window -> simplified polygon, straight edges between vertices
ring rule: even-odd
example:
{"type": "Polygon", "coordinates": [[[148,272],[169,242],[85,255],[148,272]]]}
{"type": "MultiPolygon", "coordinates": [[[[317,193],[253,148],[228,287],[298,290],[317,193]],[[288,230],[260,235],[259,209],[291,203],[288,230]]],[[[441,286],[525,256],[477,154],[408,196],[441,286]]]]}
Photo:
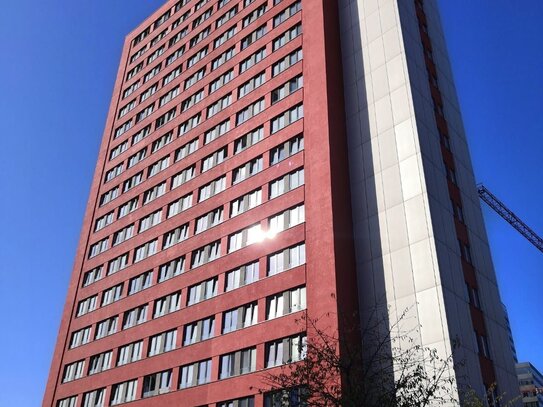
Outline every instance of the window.
{"type": "Polygon", "coordinates": [[[201,121],[201,114],[199,113],[190,118],[184,122],[179,126],[178,136],[181,136],[185,134],[191,130],[199,125],[201,121]]]}
{"type": "MultiPolygon", "coordinates": [[[[143,205],[145,205],[151,202],[161,196],[165,194],[166,190],[166,181],[163,181],[163,182],[144,192],[143,199],[143,205]]],[[[164,159],[158,162],[163,164],[164,159]]],[[[169,161],[169,156],[168,159],[169,161]]]]}
{"type": "Polygon", "coordinates": [[[292,289],[271,296],[266,299],[266,319],[268,320],[276,318],[306,309],[307,308],[306,295],[306,287],[300,287],[292,289]]]}
{"type": "Polygon", "coordinates": [[[290,80],[284,84],[277,88],[272,91],[271,96],[272,105],[276,103],[303,87],[303,75],[298,75],[298,76],[290,80]]]}
{"type": "Polygon", "coordinates": [[[189,230],[189,224],[187,223],[180,226],[164,234],[163,241],[163,250],[168,248],[185,240],[188,238],[189,230]]]}
{"type": "Polygon", "coordinates": [[[108,203],[113,200],[119,196],[119,187],[117,186],[101,195],[100,199],[100,203],[99,206],[102,206],[108,203]]]}
{"type": "Polygon", "coordinates": [[[162,210],[160,208],[159,210],[152,213],[148,215],[140,220],[139,228],[139,232],[137,233],[141,233],[156,225],[160,223],[161,221],[162,210]]]}
{"type": "Polygon", "coordinates": [[[167,217],[170,218],[188,209],[192,206],[192,193],[183,196],[177,200],[169,204],[167,217]]]}
{"type": "Polygon", "coordinates": [[[171,186],[171,190],[172,190],[182,185],[192,179],[195,175],[195,165],[189,166],[191,167],[186,168],[177,174],[172,177],[171,186]]]}
{"type": "MultiPolygon", "coordinates": [[[[234,75],[233,69],[231,69],[226,72],[218,77],[218,78],[212,81],[209,86],[209,92],[210,94],[216,91],[228,83],[233,79],[234,75]]],[[[231,94],[230,94],[225,97],[228,98],[228,104],[224,107],[228,106],[231,102],[231,94]]],[[[208,117],[212,117],[209,114],[209,107],[208,110],[208,117]]],[[[214,103],[219,103],[220,101],[216,102],[214,103]]]]}
{"type": "Polygon", "coordinates": [[[199,140],[200,139],[196,138],[188,142],[176,150],[175,155],[175,162],[177,162],[181,160],[194,152],[198,149],[199,140]]]}
{"type": "Polygon", "coordinates": [[[266,368],[273,367],[302,360],[305,358],[307,351],[307,337],[305,333],[277,340],[266,344],[266,368]]]}
{"type": "Polygon", "coordinates": [[[207,144],[206,145],[212,141],[220,137],[230,130],[230,121],[227,119],[209,130],[205,132],[204,139],[204,144],[207,144]]]}
{"type": "Polygon", "coordinates": [[[486,336],[480,334],[476,331],[474,331],[476,337],[477,347],[479,355],[483,356],[487,358],[491,358],[489,346],[488,341],[486,336]]]}
{"type": "Polygon", "coordinates": [[[88,375],[92,375],[109,369],[111,368],[112,351],[107,351],[90,357],[88,375]]]}
{"type": "Polygon", "coordinates": [[[71,349],[85,344],[90,342],[90,337],[91,327],[89,326],[73,332],[72,334],[69,348],[71,349]]]}
{"type": "Polygon", "coordinates": [[[218,279],[219,278],[215,277],[210,279],[189,287],[187,297],[187,306],[193,305],[208,299],[210,299],[217,295],[218,289],[218,279]]]}
{"type": "Polygon", "coordinates": [[[234,141],[234,154],[237,154],[255,144],[262,140],[264,136],[263,126],[261,126],[255,129],[239,138],[234,141]]]}
{"type": "Polygon", "coordinates": [[[134,263],[136,263],[143,260],[148,257],[153,255],[157,253],[158,240],[156,239],[138,247],[134,250],[134,263]]]}
{"type": "Polygon", "coordinates": [[[199,189],[199,198],[198,202],[201,202],[223,191],[226,187],[226,176],[224,175],[206,184],[199,189]]]}
{"type": "Polygon", "coordinates": [[[465,243],[460,240],[458,240],[460,248],[461,258],[470,264],[474,264],[472,263],[472,259],[471,250],[469,244],[465,243]]]}
{"type": "Polygon", "coordinates": [[[257,223],[233,234],[229,235],[228,242],[228,253],[231,253],[244,247],[258,242],[262,241],[264,237],[264,232],[263,232],[259,223],[257,223]]]}
{"type": "Polygon", "coordinates": [[[149,178],[154,176],[165,169],[169,166],[169,156],[166,156],[148,167],[148,173],[147,177],[149,178]]]}
{"type": "Polygon", "coordinates": [[[264,395],[264,407],[305,407],[309,405],[306,402],[307,397],[306,392],[304,388],[297,388],[285,389],[271,392],[264,395]]]}
{"type": "Polygon", "coordinates": [[[225,6],[225,5],[229,3],[230,0],[219,0],[218,5],[218,9],[220,9],[225,6]]]}
{"type": "Polygon", "coordinates": [[[135,37],[133,41],[133,45],[136,45],[146,38],[150,32],[150,27],[147,27],[147,28],[135,37]]]}
{"type": "Polygon", "coordinates": [[[104,183],[106,183],[110,181],[121,174],[123,171],[123,162],[107,171],[104,178],[104,183]]]}
{"type": "Polygon", "coordinates": [[[253,302],[225,312],[223,314],[223,321],[222,334],[224,334],[248,327],[256,324],[258,317],[258,306],[256,302],[253,302]]]}
{"type": "Polygon", "coordinates": [[[102,275],[102,266],[99,266],[89,271],[85,272],[82,286],[84,287],[88,286],[101,279],[102,275]]]}
{"type": "Polygon", "coordinates": [[[132,224],[114,233],[112,246],[115,246],[129,239],[133,236],[134,230],[134,224],[132,224]]]}
{"type": "Polygon", "coordinates": [[[209,106],[208,105],[207,112],[207,117],[208,119],[214,116],[220,112],[225,109],[231,104],[232,98],[231,94],[229,94],[218,100],[209,106]]]}
{"type": "Polygon", "coordinates": [[[274,52],[291,41],[299,36],[302,32],[302,28],[301,23],[299,23],[288,30],[275,39],[274,38],[272,48],[274,52]]]}
{"type": "Polygon", "coordinates": [[[267,4],[267,2],[265,3],[254,10],[243,19],[242,23],[242,27],[244,28],[254,22],[266,12],[267,4]]]}
{"type": "Polygon", "coordinates": [[[136,400],[137,386],[137,379],[132,380],[112,385],[110,405],[116,405],[136,400]]]}
{"type": "Polygon", "coordinates": [[[285,249],[284,250],[268,256],[268,276],[271,276],[280,273],[284,271],[298,266],[304,264],[306,260],[305,255],[305,243],[303,243],[298,245],[285,249]]]}
{"type": "Polygon", "coordinates": [[[63,375],[62,382],[63,383],[69,382],[83,377],[84,371],[85,360],[79,360],[81,361],[74,362],[65,366],[63,375]]]}
{"type": "Polygon", "coordinates": [[[143,79],[143,83],[145,83],[152,79],[154,77],[160,72],[162,65],[163,64],[159,64],[153,68],[147,73],[144,75],[143,79]]]}
{"type": "Polygon", "coordinates": [[[92,258],[107,250],[109,245],[109,241],[107,237],[104,239],[99,241],[95,243],[90,246],[88,258],[92,258]]]}
{"type": "Polygon", "coordinates": [[[211,169],[217,165],[223,162],[227,157],[227,148],[226,146],[205,157],[202,160],[201,173],[205,172],[211,169]]]}
{"type": "Polygon", "coordinates": [[[123,187],[123,193],[127,193],[126,192],[140,184],[143,180],[143,173],[141,170],[140,172],[131,177],[125,181],[124,180],[123,187]]]}
{"type": "Polygon", "coordinates": [[[141,62],[129,71],[128,72],[126,76],[126,81],[128,81],[131,79],[138,73],[143,69],[143,62],[141,62]]]}
{"type": "Polygon", "coordinates": [[[279,61],[272,65],[272,78],[278,75],[287,69],[291,66],[302,60],[303,56],[302,50],[303,49],[299,48],[288,55],[279,61]]]}
{"type": "Polygon", "coordinates": [[[112,223],[114,219],[114,213],[115,212],[111,211],[96,220],[95,225],[94,232],[96,232],[102,229],[112,223]]]}
{"type": "Polygon", "coordinates": [[[159,272],[158,283],[163,282],[180,274],[184,272],[185,257],[181,256],[168,262],[169,263],[162,264],[159,268],[159,272]]]}
{"type": "Polygon", "coordinates": [[[203,89],[200,89],[200,90],[196,92],[188,98],[184,100],[181,104],[181,111],[184,112],[199,102],[203,99],[204,93],[203,89]]]}
{"type": "Polygon", "coordinates": [[[244,265],[234,270],[232,270],[226,273],[226,284],[225,291],[227,292],[232,290],[252,283],[259,280],[259,263],[260,262],[256,261],[251,263],[244,265]]]}
{"type": "Polygon", "coordinates": [[[216,49],[226,42],[235,35],[237,29],[236,25],[234,25],[214,40],[214,49],[216,49]]]}
{"type": "Polygon", "coordinates": [[[254,53],[245,59],[241,61],[239,66],[240,74],[244,72],[259,62],[264,58],[266,57],[266,48],[264,47],[258,50],[254,53]]]}
{"type": "Polygon", "coordinates": [[[97,306],[97,295],[93,295],[83,300],[79,301],[77,309],[76,317],[78,317],[95,310],[97,306]]]}
{"type": "Polygon", "coordinates": [[[130,120],[126,122],[120,126],[116,129],[114,135],[114,139],[118,138],[119,137],[125,133],[131,128],[133,124],[131,118],[130,120]]]}
{"type": "Polygon", "coordinates": [[[453,210],[453,214],[456,219],[460,222],[462,223],[466,223],[465,222],[463,211],[461,204],[454,202],[456,201],[451,200],[453,210]]]}
{"type": "Polygon", "coordinates": [[[195,84],[199,81],[204,77],[206,70],[205,66],[190,76],[185,80],[184,89],[185,90],[186,90],[195,84]]]}
{"type": "Polygon", "coordinates": [[[127,311],[124,313],[123,324],[122,329],[124,330],[138,325],[144,323],[147,319],[147,315],[148,305],[147,304],[140,306],[127,311]]]}
{"type": "Polygon", "coordinates": [[[213,9],[212,7],[211,7],[195,19],[192,23],[192,29],[194,29],[204,22],[211,16],[213,9]]]}
{"type": "Polygon", "coordinates": [[[109,160],[112,160],[127,150],[128,146],[128,140],[126,140],[112,149],[111,149],[110,153],[109,160]]]}
{"type": "Polygon", "coordinates": [[[152,278],[153,274],[152,270],[151,270],[130,279],[129,282],[128,295],[132,295],[145,289],[150,287],[152,284],[152,278]]]}
{"type": "Polygon", "coordinates": [[[182,72],[182,67],[180,64],[179,66],[166,75],[164,76],[162,85],[165,86],[179,76],[182,72]]]}
{"type": "Polygon", "coordinates": [[[118,114],[118,118],[120,118],[124,116],[136,106],[136,100],[134,99],[120,109],[118,114]]]}
{"type": "Polygon", "coordinates": [[[171,294],[155,300],[154,309],[153,319],[163,316],[176,311],[180,309],[180,301],[181,293],[177,292],[171,294]]]}
{"type": "MultiPolygon", "coordinates": [[[[174,52],[167,57],[165,65],[168,66],[171,64],[183,55],[185,50],[185,46],[184,45],[180,47],[174,52]]],[[[181,66],[178,69],[179,74],[181,71],[181,66]]],[[[176,37],[173,38],[177,38],[177,35],[176,37]]],[[[163,79],[166,80],[166,79],[167,78],[163,79]]],[[[171,81],[171,80],[172,79],[168,80],[171,81]]]]}
{"type": "Polygon", "coordinates": [[[178,85],[171,90],[165,95],[160,98],[159,103],[159,107],[161,107],[168,103],[180,94],[180,89],[179,85],[178,85]]]}
{"type": "Polygon", "coordinates": [[[256,89],[262,85],[266,80],[265,76],[265,72],[261,72],[243,84],[238,88],[238,99],[242,98],[243,97],[252,91],[256,89]]]}
{"type": "Polygon", "coordinates": [[[290,6],[285,9],[274,17],[273,20],[273,24],[274,28],[280,25],[281,24],[296,13],[301,10],[301,2],[302,1],[298,0],[290,6]]]}
{"type": "Polygon", "coordinates": [[[155,21],[153,25],[153,29],[156,29],[169,19],[171,12],[169,9],[168,11],[161,16],[155,21]]]}
{"type": "Polygon", "coordinates": [[[142,356],[142,352],[143,342],[141,339],[140,341],[134,342],[120,347],[118,355],[117,366],[125,365],[140,360],[142,356]]]}
{"type": "Polygon", "coordinates": [[[176,113],[176,109],[175,107],[170,110],[159,117],[155,122],[155,129],[157,129],[163,126],[175,118],[176,113]]]}
{"type": "Polygon", "coordinates": [[[98,321],[96,328],[95,340],[97,340],[113,334],[117,332],[117,326],[118,318],[119,317],[115,316],[99,322],[98,321]]]}
{"type": "Polygon", "coordinates": [[[241,350],[220,356],[220,368],[219,379],[223,379],[253,372],[256,370],[256,347],[241,350]]]}
{"type": "Polygon", "coordinates": [[[231,47],[225,51],[218,57],[212,60],[211,67],[212,71],[218,68],[231,59],[235,54],[235,47],[231,47]]]}
{"type": "Polygon", "coordinates": [[[194,47],[208,36],[211,30],[209,25],[195,36],[190,39],[190,48],[192,48],[194,47]]]}
{"type": "Polygon", "coordinates": [[[256,174],[262,170],[263,166],[263,158],[264,157],[260,156],[253,159],[241,166],[236,168],[233,170],[232,181],[233,185],[238,183],[256,174]]]}
{"type": "Polygon", "coordinates": [[[130,57],[130,63],[132,63],[135,61],[144,54],[147,50],[147,44],[146,44],[136,52],[130,57]]]}
{"type": "Polygon", "coordinates": [[[58,401],[57,406],[58,407],[77,407],[77,396],[70,396],[72,397],[65,398],[58,401]]]}
{"type": "Polygon", "coordinates": [[[227,22],[236,15],[238,11],[238,7],[234,6],[229,10],[217,19],[215,23],[215,28],[219,28],[220,27],[227,22]]]}
{"type": "Polygon", "coordinates": [[[138,143],[146,137],[151,133],[151,125],[149,124],[142,129],[132,136],[132,145],[134,145],[138,143]]]}
{"type": "Polygon", "coordinates": [[[202,232],[219,224],[223,221],[223,206],[215,209],[201,216],[196,219],[195,234],[201,233],[202,232]]]}
{"type": "Polygon", "coordinates": [[[187,69],[193,66],[194,65],[206,56],[208,52],[208,46],[205,46],[196,53],[187,59],[187,69]]]}
{"type": "Polygon", "coordinates": [[[266,34],[266,25],[264,24],[252,32],[241,40],[241,50],[243,50],[261,38],[266,34]]]}
{"type": "Polygon", "coordinates": [[[123,91],[123,99],[129,96],[141,86],[141,82],[140,81],[136,81],[123,91]]]}
{"type": "Polygon", "coordinates": [[[255,407],[254,396],[248,396],[250,397],[246,397],[228,401],[217,403],[217,407],[255,407]]]}
{"type": "MultiPolygon", "coordinates": [[[[158,89],[158,85],[159,84],[155,83],[143,92],[140,97],[140,103],[146,100],[152,96],[154,94],[155,94],[158,89]]],[[[150,111],[147,115],[151,113],[152,112],[152,106],[151,108],[151,112],[150,111]]],[[[144,115],[142,118],[145,117],[144,115]]]]}
{"type": "Polygon", "coordinates": [[[111,275],[127,267],[128,265],[128,253],[125,253],[110,261],[108,265],[108,271],[107,276],[111,275]]]}
{"type": "Polygon", "coordinates": [[[220,257],[220,241],[216,241],[193,251],[192,256],[191,268],[198,267],[214,260],[220,257]]]}
{"type": "Polygon", "coordinates": [[[211,379],[212,360],[208,359],[203,361],[197,362],[181,367],[180,389],[191,387],[198,385],[209,383],[211,379]]]}
{"type": "MultiPolygon", "coordinates": [[[[188,31],[188,27],[185,27],[176,34],[171,38],[170,39],[168,43],[168,46],[171,47],[177,43],[183,38],[187,35],[188,31]]],[[[182,49],[184,52],[185,47],[184,46],[179,49],[182,49]]]]}
{"type": "Polygon", "coordinates": [[[198,342],[212,338],[214,335],[215,320],[213,316],[208,318],[191,323],[184,326],[184,333],[183,346],[187,346],[198,342]]]}
{"type": "Polygon", "coordinates": [[[148,355],[149,357],[153,356],[170,351],[175,349],[177,336],[177,330],[173,329],[150,337],[148,355]]]}
{"type": "Polygon", "coordinates": [[[292,108],[271,120],[271,133],[273,134],[277,132],[303,117],[303,105],[301,104],[292,108]]]}
{"type": "Polygon", "coordinates": [[[150,41],[150,47],[152,47],[155,45],[166,36],[168,29],[167,27],[150,41]]]}
{"type": "Polygon", "coordinates": [[[171,389],[172,374],[172,370],[171,369],[164,371],[145,376],[144,375],[143,382],[143,389],[142,398],[152,397],[161,394],[168,393],[171,389]]]}
{"type": "Polygon", "coordinates": [[[151,64],[154,61],[161,55],[163,54],[165,49],[165,45],[163,45],[160,47],[151,54],[147,59],[147,65],[151,64]]]}
{"type": "Polygon", "coordinates": [[[136,210],[138,206],[138,197],[136,197],[127,202],[119,207],[118,212],[118,219],[120,219],[123,217],[136,210]]]}
{"type": "Polygon", "coordinates": [[[247,121],[254,116],[261,112],[265,109],[265,101],[263,97],[252,104],[243,109],[237,113],[236,118],[236,124],[237,126],[247,121]]]}
{"type": "Polygon", "coordinates": [[[270,150],[270,165],[274,165],[287,158],[292,155],[293,155],[304,149],[304,142],[303,135],[299,135],[270,150]]]}
{"type": "Polygon", "coordinates": [[[305,169],[301,168],[271,182],[270,183],[270,200],[277,197],[304,184],[304,170],[305,169]]]}
{"type": "Polygon", "coordinates": [[[84,393],[83,398],[83,402],[82,407],[104,407],[105,399],[105,388],[101,388],[93,391],[84,393]]]}
{"type": "Polygon", "coordinates": [[[284,211],[269,218],[269,231],[275,234],[302,223],[305,222],[305,208],[304,204],[302,204],[284,211]]]}

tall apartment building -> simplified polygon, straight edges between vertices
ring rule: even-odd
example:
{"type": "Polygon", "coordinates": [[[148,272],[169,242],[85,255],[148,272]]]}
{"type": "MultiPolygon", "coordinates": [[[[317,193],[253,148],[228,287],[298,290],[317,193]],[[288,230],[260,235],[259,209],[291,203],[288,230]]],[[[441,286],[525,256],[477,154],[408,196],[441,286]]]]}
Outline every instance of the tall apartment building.
{"type": "Polygon", "coordinates": [[[521,393],[522,397],[523,407],[543,407],[543,375],[538,370],[538,369],[529,362],[516,363],[516,370],[521,393]]]}
{"type": "MultiPolygon", "coordinates": [[[[126,38],[83,226],[43,405],[48,407],[111,406],[130,402],[134,406],[281,406],[275,394],[260,394],[262,372],[301,358],[307,334],[297,321],[305,310],[312,318],[327,314],[327,328],[342,334],[350,328],[349,316],[373,308],[383,300],[390,308],[390,321],[406,306],[410,309],[407,321],[419,328],[416,342],[436,348],[444,357],[452,352],[451,340],[459,342],[454,361],[466,364],[449,372],[459,387],[468,384],[482,392],[496,382],[501,393],[518,394],[515,372],[462,125],[435,2],[431,0],[338,0],[174,0],[168,1],[126,38]]],[[[297,395],[295,388],[289,396],[294,406],[297,395]]]]}

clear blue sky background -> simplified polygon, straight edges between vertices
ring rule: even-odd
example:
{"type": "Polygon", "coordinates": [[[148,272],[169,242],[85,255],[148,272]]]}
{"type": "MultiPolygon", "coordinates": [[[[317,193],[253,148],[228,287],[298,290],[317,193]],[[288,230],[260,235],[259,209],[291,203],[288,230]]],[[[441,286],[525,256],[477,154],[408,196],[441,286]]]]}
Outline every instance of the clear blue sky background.
{"type": "MultiPolygon", "coordinates": [[[[58,329],[73,260],[120,55],[124,36],[163,2],[159,0],[0,0],[0,187],[0,349],[2,353],[0,360],[0,407],[28,407],[40,405],[58,329]]],[[[440,0],[445,31],[477,177],[537,231],[543,234],[541,170],[543,147],[543,2],[539,0],[440,0]]],[[[543,256],[495,214],[484,208],[485,216],[503,300],[508,307],[520,360],[531,360],[543,370],[543,294],[543,256]]]]}

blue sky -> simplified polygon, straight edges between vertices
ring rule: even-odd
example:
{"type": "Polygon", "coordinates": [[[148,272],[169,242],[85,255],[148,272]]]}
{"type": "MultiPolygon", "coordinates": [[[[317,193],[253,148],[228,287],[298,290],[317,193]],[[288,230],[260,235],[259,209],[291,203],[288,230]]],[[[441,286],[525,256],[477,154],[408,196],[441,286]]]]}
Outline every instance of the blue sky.
{"type": "MultiPolygon", "coordinates": [[[[3,312],[0,345],[3,353],[0,365],[0,380],[7,391],[0,392],[0,406],[40,406],[58,329],[87,198],[119,60],[124,36],[161,4],[162,0],[104,0],[82,1],[54,0],[0,0],[0,140],[3,147],[0,160],[0,308],[3,312]]],[[[533,228],[543,234],[542,200],[541,160],[543,149],[543,115],[541,111],[543,96],[543,23],[543,2],[536,0],[517,2],[506,0],[441,0],[442,16],[477,179],[483,182],[533,228]]],[[[508,307],[520,359],[531,360],[543,370],[542,321],[543,253],[539,252],[494,213],[483,207],[503,301],[508,307]]]]}

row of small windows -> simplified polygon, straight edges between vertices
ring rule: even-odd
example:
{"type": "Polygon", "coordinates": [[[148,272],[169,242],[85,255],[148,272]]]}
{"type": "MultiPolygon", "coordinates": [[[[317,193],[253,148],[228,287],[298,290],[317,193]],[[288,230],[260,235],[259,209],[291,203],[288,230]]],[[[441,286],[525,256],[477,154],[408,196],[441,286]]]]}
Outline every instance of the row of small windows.
{"type": "MultiPolygon", "coordinates": [[[[229,235],[228,240],[228,254],[252,244],[259,243],[267,237],[275,236],[276,234],[305,222],[305,204],[300,204],[270,217],[268,221],[268,231],[263,231],[259,223],[229,235]]],[[[98,303],[102,308],[122,298],[124,282],[102,291],[101,301],[98,301],[98,293],[79,301],[76,312],[76,318],[98,309],[98,303]]],[[[153,279],[153,271],[148,271],[129,280],[127,295],[132,295],[151,286],[153,279]]],[[[222,222],[222,207],[208,213],[197,219],[196,234],[222,222]]],[[[175,259],[174,264],[169,263],[165,266],[161,266],[158,281],[159,283],[184,272],[185,257],[175,259]]],[[[170,247],[187,238],[187,223],[165,234],[163,242],[164,249],[170,247]]],[[[282,253],[270,258],[269,276],[285,269],[285,257],[282,253]]],[[[135,249],[135,262],[138,258],[138,250],[145,248],[146,254],[152,253],[156,248],[156,240],[152,240],[154,248],[150,249],[148,243],[135,249]]],[[[305,256],[305,252],[302,254],[293,250],[287,254],[286,268],[289,268],[291,256],[305,256]]],[[[186,305],[191,305],[196,302],[191,300],[192,293],[189,289],[189,298],[186,305]]],[[[193,257],[193,268],[197,265],[200,260],[193,257]]],[[[201,288],[196,287],[194,293],[199,293],[201,288]]],[[[294,260],[297,265],[300,260],[294,260]]],[[[214,257],[220,256],[217,252],[214,257]]],[[[206,292],[205,286],[202,292],[206,292]]],[[[144,320],[146,314],[142,314],[144,320]]],[[[93,269],[92,274],[96,277],[93,269]]],[[[228,292],[228,283],[226,289],[228,292]]]]}
{"type": "MultiPolygon", "coordinates": [[[[293,29],[289,30],[273,41],[273,48],[279,47],[281,42],[285,42],[285,38],[291,39],[298,35],[302,31],[299,24],[293,29]]],[[[191,66],[202,58],[207,54],[207,46],[188,59],[187,68],[191,66]]],[[[181,74],[182,67],[180,65],[163,78],[163,86],[181,74]]],[[[212,61],[212,71],[216,66],[220,66],[221,59],[228,59],[230,53],[230,59],[234,52],[233,46],[224,54],[212,61]]],[[[120,109],[118,116],[119,118],[124,116],[135,107],[136,103],[135,98],[120,109]]],[[[258,29],[243,39],[247,44],[253,42],[264,34],[263,30],[258,29]]],[[[144,76],[144,83],[156,75],[162,69],[162,63],[155,67],[144,76]]],[[[118,137],[132,127],[132,122],[130,121],[118,127],[114,137],[118,137]]],[[[205,75],[205,70],[200,70],[185,82],[185,89],[191,86],[191,83],[201,76],[205,75]]],[[[139,81],[131,85],[123,93],[123,99],[131,94],[142,85],[139,81]]],[[[141,96],[140,103],[156,91],[158,87],[158,82],[144,92],[141,96]]],[[[215,41],[217,46],[228,39],[234,34],[233,30],[229,30],[215,41]]],[[[128,72],[127,77],[129,79],[133,77],[143,69],[143,64],[142,62],[128,72]]],[[[184,53],[184,46],[170,56],[176,56],[172,60],[169,56],[166,62],[166,66],[179,56],[177,52],[184,53]]],[[[244,72],[246,63],[241,65],[240,72],[244,72]]],[[[163,53],[159,47],[158,54],[163,53]]],[[[245,48],[242,43],[242,49],[245,48]]]]}
{"type": "MultiPolygon", "coordinates": [[[[155,109],[156,101],[137,112],[134,119],[130,119],[115,129],[114,140],[130,130],[133,126],[151,115],[155,109]]],[[[301,47],[272,65],[272,77],[275,77],[302,59],[302,52],[301,47]]],[[[240,86],[237,93],[238,100],[260,86],[266,81],[265,72],[261,72],[240,86]]],[[[215,92],[234,78],[234,72],[231,68],[209,84],[208,94],[215,92]]],[[[265,48],[264,47],[240,62],[240,74],[257,63],[265,57],[265,48]]],[[[186,111],[204,98],[204,90],[200,89],[181,103],[181,113],[186,111]]],[[[188,89],[204,78],[207,69],[203,67],[184,80],[184,90],[188,89]]],[[[179,84],[158,100],[158,108],[162,107],[177,97],[181,93],[179,84]]],[[[155,130],[169,122],[176,116],[177,108],[173,108],[158,118],[155,122],[155,130]]],[[[119,110],[119,117],[122,117],[135,108],[136,102],[135,98],[119,110]]],[[[156,92],[159,84],[154,84],[141,95],[140,103],[156,92]]],[[[128,148],[128,142],[121,147],[116,146],[110,154],[110,159],[114,158],[128,148]]],[[[168,83],[180,75],[182,69],[178,68],[164,78],[164,84],[168,83]]],[[[289,91],[284,97],[302,86],[303,82],[298,84],[293,83],[294,90],[289,85],[289,91]]],[[[139,140],[137,135],[142,132],[151,132],[145,128],[133,136],[132,145],[139,140]]],[[[223,108],[233,103],[231,97],[223,108]]],[[[106,182],[115,177],[118,173],[106,178],[106,182]]],[[[213,116],[217,112],[210,114],[208,106],[208,118],[213,116]]],[[[273,98],[274,103],[281,99],[273,98]]]]}
{"type": "MultiPolygon", "coordinates": [[[[265,368],[269,368],[299,361],[306,357],[307,347],[307,337],[305,333],[295,335],[270,342],[265,344],[265,368]]],[[[219,356],[219,369],[218,380],[220,380],[251,373],[256,371],[257,347],[250,347],[219,356]]],[[[212,359],[206,359],[179,367],[179,380],[177,388],[183,389],[212,382],[212,359]]],[[[173,369],[169,369],[142,377],[143,387],[140,394],[141,398],[152,397],[172,391],[172,385],[173,369]]],[[[134,379],[112,385],[110,399],[110,405],[117,405],[136,400],[138,396],[138,379],[134,379]]],[[[104,406],[105,387],[83,394],[83,406],[104,406]]],[[[69,399],[65,399],[56,404],[60,407],[75,405],[64,401],[69,399]]],[[[223,406],[236,405],[226,402],[217,404],[223,406]]],[[[248,403],[244,403],[242,398],[242,405],[252,405],[248,403]]]]}
{"type": "MultiPolygon", "coordinates": [[[[103,265],[94,268],[84,274],[82,286],[86,287],[108,275],[114,274],[129,266],[129,253],[125,253],[109,261],[105,270],[103,265]]],[[[270,182],[269,187],[269,198],[272,199],[284,194],[304,184],[304,169],[300,168],[284,175],[270,182]]],[[[259,188],[231,201],[230,217],[233,218],[261,204],[262,200],[262,192],[259,188]]],[[[184,271],[184,258],[160,267],[159,283],[184,271]]],[[[215,210],[210,213],[202,216],[196,222],[196,229],[199,233],[215,224],[222,215],[215,210]]],[[[192,194],[180,198],[168,206],[168,216],[172,216],[190,207],[192,194]]],[[[161,209],[148,215],[140,220],[140,232],[159,223],[161,219],[161,209]]],[[[81,315],[91,311],[96,308],[96,300],[89,300],[88,304],[81,306],[81,315]]],[[[213,246],[207,249],[207,256],[217,257],[217,248],[213,246]]],[[[203,262],[206,256],[206,250],[198,252],[198,262],[203,262]]],[[[149,253],[150,247],[144,245],[149,253]]],[[[152,277],[146,276],[145,281],[152,277]]],[[[128,293],[133,293],[131,288],[128,293]]]]}
{"type": "MultiPolygon", "coordinates": [[[[303,388],[289,388],[291,389],[273,391],[264,394],[264,407],[306,407],[304,400],[306,396],[303,388]]],[[[169,389],[168,382],[171,381],[171,373],[168,375],[168,371],[157,373],[153,375],[147,376],[148,389],[152,388],[154,389],[148,393],[155,392],[162,395],[161,389],[169,389]],[[158,391],[154,390],[158,387],[158,391]]],[[[103,407],[105,402],[105,387],[83,394],[83,407],[103,407]]],[[[254,395],[216,403],[216,407],[255,407],[255,402],[254,395]]],[[[56,407],[77,407],[77,396],[73,396],[59,401],[56,407]]],[[[127,393],[136,393],[137,382],[131,381],[133,386],[127,389],[127,393]]],[[[194,366],[191,373],[194,378],[194,366]]],[[[202,365],[202,371],[206,370],[204,365],[202,365]]],[[[119,392],[118,387],[115,391],[119,392]]],[[[187,377],[189,372],[187,369],[187,377]]]]}
{"type": "MultiPolygon", "coordinates": [[[[97,323],[92,337],[92,325],[74,331],[71,336],[69,348],[72,349],[114,334],[118,332],[120,325],[122,330],[147,322],[148,316],[149,304],[144,304],[124,312],[121,326],[118,315],[110,317],[97,323]]],[[[272,319],[305,308],[306,304],[305,295],[305,289],[294,289],[268,298],[267,304],[266,319],[272,319]]],[[[306,263],[305,244],[301,243],[267,256],[267,277],[272,276],[302,265],[306,263]]],[[[253,262],[226,273],[225,280],[225,292],[227,292],[259,280],[259,262],[253,262]]],[[[218,295],[218,277],[214,277],[188,287],[186,291],[186,306],[190,306],[212,298],[218,295]]],[[[181,290],[154,300],[152,319],[158,318],[181,309],[181,290]]],[[[223,323],[229,333],[233,329],[233,324],[237,326],[238,311],[231,310],[223,323]]],[[[121,298],[122,288],[122,283],[107,290],[107,301],[116,301],[121,298]]],[[[206,325],[202,322],[199,326],[213,328],[211,319],[206,325]]],[[[246,312],[239,314],[248,319],[246,312]]],[[[202,337],[209,337],[209,329],[207,334],[202,337]]],[[[253,321],[252,315],[248,320],[253,321]]]]}

